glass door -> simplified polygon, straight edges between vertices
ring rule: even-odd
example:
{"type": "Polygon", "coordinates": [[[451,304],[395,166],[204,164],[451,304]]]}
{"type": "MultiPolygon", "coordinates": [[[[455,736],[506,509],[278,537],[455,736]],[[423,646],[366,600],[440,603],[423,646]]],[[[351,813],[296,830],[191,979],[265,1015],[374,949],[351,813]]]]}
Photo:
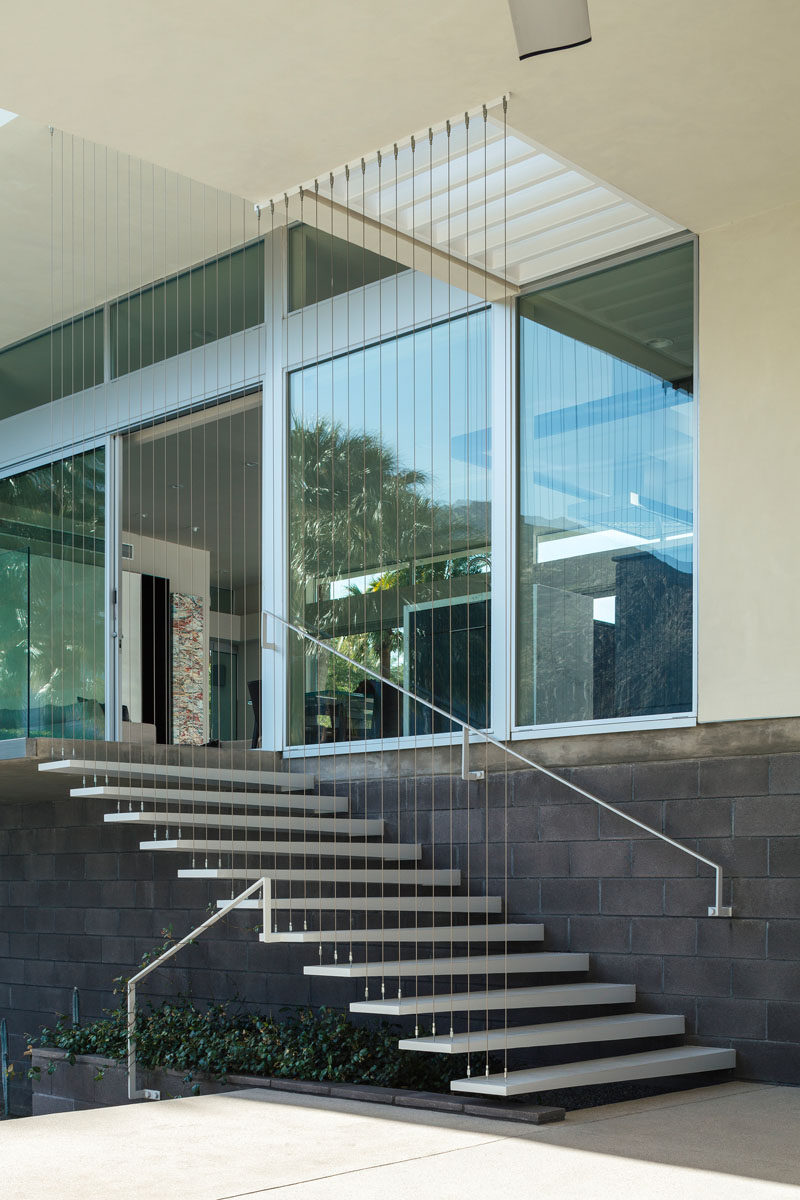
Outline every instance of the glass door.
{"type": "Polygon", "coordinates": [[[71,739],[103,738],[105,731],[105,643],[105,567],[106,455],[103,447],[30,469],[0,480],[0,687],[0,737],[35,736],[71,739]]]}

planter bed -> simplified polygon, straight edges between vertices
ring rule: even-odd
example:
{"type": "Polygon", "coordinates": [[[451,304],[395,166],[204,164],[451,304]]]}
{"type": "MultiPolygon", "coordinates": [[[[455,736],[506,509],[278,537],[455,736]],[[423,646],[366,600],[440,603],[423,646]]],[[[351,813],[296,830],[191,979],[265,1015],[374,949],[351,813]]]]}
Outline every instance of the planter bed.
{"type": "MultiPolygon", "coordinates": [[[[273,1090],[456,1114],[463,1113],[478,1117],[541,1124],[564,1120],[564,1108],[522,1102],[498,1101],[359,1084],[236,1075],[227,1075],[225,1083],[196,1071],[190,1077],[177,1071],[140,1069],[139,1086],[160,1091],[164,1100],[253,1088],[269,1088],[273,1090]]],[[[32,1109],[35,1116],[128,1104],[126,1067],[114,1059],[93,1055],[77,1055],[72,1065],[62,1049],[34,1048],[30,1064],[34,1071],[32,1109]]]]}

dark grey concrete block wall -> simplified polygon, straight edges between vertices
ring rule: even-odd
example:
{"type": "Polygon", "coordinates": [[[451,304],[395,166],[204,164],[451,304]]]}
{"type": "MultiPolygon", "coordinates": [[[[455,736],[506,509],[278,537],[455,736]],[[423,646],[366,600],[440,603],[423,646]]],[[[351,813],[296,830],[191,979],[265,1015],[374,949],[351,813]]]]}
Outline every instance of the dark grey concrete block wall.
{"type": "Polygon", "coordinates": [[[800,1085],[800,754],[783,754],[583,767],[561,771],[563,776],[725,867],[726,902],[733,901],[734,920],[704,916],[715,898],[711,870],[546,777],[524,770],[490,778],[488,814],[482,811],[481,785],[468,785],[443,778],[405,785],[403,834],[410,835],[415,817],[423,835],[433,834],[437,866],[451,859],[444,842],[451,826],[456,837],[453,864],[469,870],[472,891],[483,890],[488,860],[488,891],[507,892],[509,913],[543,921],[548,949],[590,952],[594,979],[636,983],[641,1009],[685,1014],[689,1040],[736,1047],[741,1077],[800,1085]],[[489,832],[488,856],[483,831],[489,832]]]}
{"type": "MultiPolygon", "coordinates": [[[[140,852],[138,845],[150,832],[134,826],[104,824],[105,801],[66,797],[56,800],[0,801],[0,1016],[7,1016],[11,1055],[18,1077],[10,1089],[14,1111],[27,1111],[30,1090],[24,1079],[26,1037],[71,1011],[73,985],[79,987],[82,1017],[90,1018],[117,1004],[113,980],[131,975],[143,954],[162,942],[161,931],[170,925],[178,938],[203,921],[226,885],[176,879],[177,868],[190,865],[182,855],[140,852]]],[[[282,1007],[324,1003],[318,983],[302,975],[303,964],[315,960],[308,948],[279,945],[267,947],[258,942],[256,911],[240,911],[224,919],[199,941],[181,952],[178,966],[159,969],[142,988],[142,1000],[188,994],[201,1002],[232,998],[265,1011],[276,1011],[282,1007]]]]}
{"type": "MultiPolygon", "coordinates": [[[[492,890],[507,891],[510,913],[544,921],[548,948],[590,951],[593,978],[636,982],[643,1009],[685,1013],[690,1038],[738,1048],[740,1073],[748,1078],[800,1084],[800,754],[783,754],[574,768],[562,774],[726,866],[737,916],[732,922],[703,916],[713,897],[711,872],[546,778],[528,771],[492,775],[487,788],[444,776],[390,781],[353,788],[354,809],[384,813],[392,830],[434,846],[430,861],[468,871],[470,891],[492,890]]],[[[83,1015],[92,1016],[114,1003],[113,978],[128,974],[169,924],[179,936],[197,924],[222,891],[219,884],[176,880],[179,856],[138,851],[141,829],[103,824],[104,802],[89,799],[23,800],[0,796],[0,1013],[9,1019],[12,1055],[21,1071],[25,1036],[70,1010],[72,986],[80,987],[83,1015]]],[[[181,966],[158,971],[145,994],[157,998],[182,992],[202,1001],[235,997],[260,1008],[316,1004],[346,1005],[356,994],[353,984],[303,977],[301,966],[316,959],[311,948],[260,945],[254,931],[257,913],[237,913],[181,954],[181,966]]],[[[29,1089],[20,1081],[12,1087],[13,1104],[22,1112],[29,1089]]]]}

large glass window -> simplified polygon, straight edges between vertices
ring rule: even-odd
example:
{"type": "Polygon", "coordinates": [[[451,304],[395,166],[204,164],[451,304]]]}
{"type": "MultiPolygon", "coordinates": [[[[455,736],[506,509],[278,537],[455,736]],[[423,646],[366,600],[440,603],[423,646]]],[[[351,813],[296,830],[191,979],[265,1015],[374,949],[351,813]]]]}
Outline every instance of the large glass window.
{"type": "Polygon", "coordinates": [[[104,672],[105,452],[101,448],[0,480],[0,738],[31,735],[76,738],[103,737],[105,717],[104,672]]]}
{"type": "Polygon", "coordinates": [[[103,381],[103,311],[96,311],[76,318],[52,329],[46,330],[26,340],[0,350],[0,420],[94,386],[103,381]]]}
{"type": "Polygon", "coordinates": [[[201,264],[111,304],[110,312],[111,377],[120,376],[258,325],[264,318],[264,243],[260,241],[201,264]]]}
{"type": "MultiPolygon", "coordinates": [[[[290,586],[292,619],[334,648],[458,716],[482,727],[489,723],[491,583],[491,437],[487,380],[489,311],[482,311],[293,372],[290,376],[290,586]]],[[[295,644],[290,671],[290,739],[295,744],[449,731],[451,724],[322,651],[310,652],[295,644]]]]}
{"type": "Polygon", "coordinates": [[[695,429],[693,395],[693,247],[687,243],[527,296],[520,302],[519,469],[517,648],[517,724],[536,725],[689,712],[693,704],[693,514],[695,429]]]}

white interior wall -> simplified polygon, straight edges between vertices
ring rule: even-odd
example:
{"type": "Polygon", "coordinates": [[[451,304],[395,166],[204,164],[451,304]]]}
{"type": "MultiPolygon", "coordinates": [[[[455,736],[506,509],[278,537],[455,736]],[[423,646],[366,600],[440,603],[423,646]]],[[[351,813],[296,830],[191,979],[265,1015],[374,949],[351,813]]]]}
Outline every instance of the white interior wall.
{"type": "Polygon", "coordinates": [[[800,205],[792,205],[714,231],[700,237],[699,300],[699,613],[699,720],[704,722],[800,715],[800,548],[797,515],[800,498],[800,411],[796,397],[800,372],[800,291],[795,264],[800,256],[800,205]]]}
{"type": "MultiPolygon", "coordinates": [[[[170,591],[199,596],[203,598],[203,634],[204,656],[208,662],[210,646],[210,552],[123,531],[122,540],[133,547],[133,559],[122,559],[123,572],[159,576],[169,579],[170,591]]],[[[123,581],[122,596],[121,626],[123,634],[123,673],[125,669],[125,647],[128,642],[139,642],[139,670],[141,658],[140,634],[137,629],[135,611],[125,612],[126,593],[130,591],[123,581]]],[[[205,741],[209,736],[209,683],[207,671],[203,677],[203,696],[205,741]]],[[[136,668],[136,650],[128,649],[128,665],[136,668]]],[[[123,675],[122,691],[124,701],[126,684],[123,675]]],[[[136,720],[131,710],[131,719],[136,720]]],[[[141,714],[141,696],[139,710],[141,714]]]]}

